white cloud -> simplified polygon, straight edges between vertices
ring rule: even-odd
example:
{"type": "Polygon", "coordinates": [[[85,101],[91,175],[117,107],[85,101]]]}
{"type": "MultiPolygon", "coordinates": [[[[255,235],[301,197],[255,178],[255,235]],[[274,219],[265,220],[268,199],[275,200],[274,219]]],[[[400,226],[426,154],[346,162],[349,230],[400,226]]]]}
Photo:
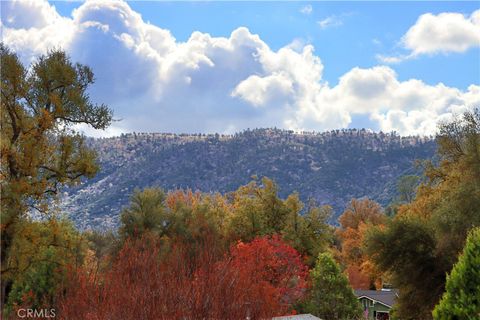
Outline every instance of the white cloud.
{"type": "Polygon", "coordinates": [[[385,64],[396,64],[401,62],[405,60],[410,58],[412,56],[406,55],[389,56],[387,55],[378,54],[375,56],[377,60],[378,61],[385,64]]]}
{"type": "Polygon", "coordinates": [[[313,9],[311,5],[309,4],[304,6],[300,9],[301,14],[302,13],[303,14],[310,15],[313,11],[313,9]]]}
{"type": "Polygon", "coordinates": [[[416,23],[407,31],[402,40],[406,48],[411,50],[413,55],[430,54],[453,52],[464,52],[470,48],[480,46],[480,10],[477,10],[467,17],[459,13],[442,13],[435,15],[428,13],[420,16],[416,23]]]}
{"type": "Polygon", "coordinates": [[[20,1],[18,0],[11,0],[9,1],[2,1],[1,4],[2,13],[1,18],[3,25],[12,28],[21,29],[42,28],[54,21],[61,19],[54,7],[50,6],[48,2],[31,0],[20,1]]]}
{"type": "Polygon", "coordinates": [[[169,31],[148,23],[124,2],[88,1],[74,11],[71,18],[60,17],[49,3],[18,2],[13,6],[2,6],[3,40],[23,57],[26,62],[53,46],[62,47],[69,52],[73,60],[90,65],[95,73],[97,82],[90,92],[95,101],[104,102],[114,108],[116,118],[124,119],[114,124],[104,135],[115,135],[125,131],[232,132],[248,128],[274,126],[291,129],[324,130],[350,126],[354,115],[361,115],[370,118],[372,125],[386,131],[395,130],[403,134],[430,134],[434,132],[436,121],[480,103],[480,86],[473,85],[463,91],[440,84],[433,86],[418,80],[399,81],[395,72],[390,67],[380,66],[367,69],[354,68],[342,76],[337,85],[332,86],[322,80],[323,64],[319,57],[315,55],[313,46],[297,41],[276,51],[272,50],[261,38],[242,26],[233,31],[229,37],[216,37],[197,31],[185,42],[178,42],[169,31]],[[16,16],[19,7],[30,15],[29,24],[11,18],[16,16]]]}
{"type": "Polygon", "coordinates": [[[429,85],[417,79],[412,79],[405,81],[398,81],[396,73],[390,68],[383,65],[368,69],[354,68],[342,77],[338,85],[328,90],[324,95],[340,109],[346,109],[351,114],[368,114],[371,120],[375,121],[382,131],[396,131],[402,134],[416,134],[427,135],[435,133],[437,120],[448,117],[480,105],[479,85],[471,85],[466,92],[455,88],[448,87],[441,83],[434,86],[429,85]]]}
{"type": "Polygon", "coordinates": [[[321,29],[325,29],[331,27],[337,27],[343,25],[343,21],[342,20],[339,16],[335,15],[332,15],[330,16],[317,22],[321,29]]]}
{"type": "Polygon", "coordinates": [[[397,63],[409,59],[415,58],[421,55],[432,55],[442,53],[461,53],[466,51],[471,48],[480,47],[480,10],[476,10],[469,17],[459,13],[446,12],[436,15],[429,13],[421,15],[416,22],[406,33],[401,40],[401,45],[410,52],[407,54],[399,54],[391,56],[377,55],[377,60],[386,63],[397,63]]]}
{"type": "Polygon", "coordinates": [[[251,76],[239,83],[232,93],[232,97],[240,97],[249,102],[254,106],[265,106],[271,104],[274,100],[279,101],[276,103],[281,103],[287,100],[290,95],[294,93],[293,88],[293,84],[291,80],[288,76],[280,74],[272,74],[262,78],[256,75],[251,76]]]}
{"type": "Polygon", "coordinates": [[[53,6],[49,5],[47,1],[25,0],[14,0],[0,2],[1,13],[2,41],[8,44],[15,50],[20,52],[20,55],[26,63],[31,61],[27,59],[39,53],[46,52],[48,49],[63,46],[68,44],[74,32],[74,25],[70,19],[63,18],[58,14],[53,6]]]}

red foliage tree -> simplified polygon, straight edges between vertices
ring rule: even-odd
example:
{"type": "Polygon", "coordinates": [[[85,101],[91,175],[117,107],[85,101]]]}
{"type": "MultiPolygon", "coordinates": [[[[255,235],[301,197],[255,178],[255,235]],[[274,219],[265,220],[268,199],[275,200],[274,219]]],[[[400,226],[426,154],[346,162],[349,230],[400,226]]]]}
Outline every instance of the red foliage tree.
{"type": "Polygon", "coordinates": [[[72,274],[70,286],[61,295],[58,309],[59,319],[84,319],[88,320],[107,319],[203,319],[208,318],[223,319],[266,318],[289,312],[291,303],[301,295],[305,285],[306,267],[302,264],[300,255],[277,237],[269,238],[259,238],[248,244],[239,243],[226,253],[222,253],[212,241],[205,241],[201,247],[196,247],[196,253],[193,257],[188,243],[176,243],[167,254],[154,238],[146,236],[136,242],[127,241],[111,269],[100,276],[80,270],[72,274]]]}
{"type": "Polygon", "coordinates": [[[277,234],[271,237],[258,237],[249,243],[244,243],[240,242],[231,249],[233,268],[249,274],[250,280],[258,286],[270,291],[284,304],[289,305],[299,299],[304,293],[306,286],[306,277],[309,269],[303,264],[301,256],[295,249],[283,242],[277,234]]]}

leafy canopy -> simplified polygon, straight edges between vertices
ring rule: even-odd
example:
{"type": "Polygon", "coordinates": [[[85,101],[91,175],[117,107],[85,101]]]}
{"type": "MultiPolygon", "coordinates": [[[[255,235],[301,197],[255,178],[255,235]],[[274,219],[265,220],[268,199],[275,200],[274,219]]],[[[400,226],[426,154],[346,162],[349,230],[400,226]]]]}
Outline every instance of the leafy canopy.
{"type": "Polygon", "coordinates": [[[480,225],[480,109],[471,112],[466,112],[462,117],[440,125],[437,139],[439,147],[437,152],[440,161],[437,165],[431,162],[425,164],[425,182],[419,186],[414,200],[400,207],[397,214],[385,229],[378,228],[369,234],[366,241],[367,251],[380,269],[391,274],[393,285],[401,291],[396,310],[398,317],[408,319],[431,319],[433,309],[442,295],[445,286],[446,274],[450,272],[465,243],[469,230],[480,225]]]}
{"type": "Polygon", "coordinates": [[[17,55],[1,44],[0,48],[1,60],[1,128],[1,143],[2,147],[1,164],[2,190],[2,210],[21,210],[28,206],[36,206],[38,201],[57,193],[59,185],[66,183],[76,183],[81,176],[93,177],[97,170],[94,153],[85,146],[83,137],[74,131],[74,124],[87,124],[96,129],[105,129],[112,121],[112,112],[107,106],[92,104],[86,89],[94,82],[93,73],[88,67],[80,64],[73,64],[64,51],[54,50],[38,58],[29,69],[22,65],[17,55]]]}
{"type": "Polygon", "coordinates": [[[340,257],[343,263],[347,268],[347,272],[350,282],[355,289],[374,289],[376,285],[381,286],[381,273],[378,272],[371,261],[370,257],[365,251],[363,247],[363,243],[368,232],[373,226],[381,226],[385,225],[387,218],[379,204],[372,200],[366,198],[364,199],[352,199],[345,211],[339,218],[340,226],[335,233],[341,241],[340,257]]]}
{"type": "MultiPolygon", "coordinates": [[[[19,232],[24,231],[25,213],[34,209],[46,214],[50,214],[49,205],[58,192],[62,185],[70,185],[78,183],[82,177],[93,177],[98,169],[95,159],[95,153],[86,146],[84,137],[75,131],[76,125],[87,125],[97,129],[105,129],[112,120],[112,112],[107,106],[95,104],[90,100],[87,90],[94,81],[94,76],[89,67],[76,63],[72,63],[66,53],[60,50],[52,50],[36,59],[29,68],[23,65],[17,55],[3,44],[0,45],[1,95],[0,103],[1,147],[0,169],[1,237],[1,274],[3,279],[16,279],[19,268],[12,268],[12,260],[23,260],[22,252],[12,251],[19,232]]],[[[7,287],[12,283],[2,280],[2,304],[6,302],[7,287]]],[[[54,255],[47,252],[49,262],[54,255]]],[[[33,249],[38,244],[32,241],[33,249]]]]}

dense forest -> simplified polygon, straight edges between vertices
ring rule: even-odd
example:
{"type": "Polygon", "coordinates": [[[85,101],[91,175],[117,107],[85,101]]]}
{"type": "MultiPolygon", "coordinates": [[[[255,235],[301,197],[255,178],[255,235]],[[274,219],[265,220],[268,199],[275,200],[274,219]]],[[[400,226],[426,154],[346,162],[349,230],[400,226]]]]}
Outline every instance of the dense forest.
{"type": "Polygon", "coordinates": [[[88,146],[97,151],[101,169],[95,178],[83,181],[79,187],[65,190],[60,207],[65,212],[69,212],[78,226],[85,229],[93,226],[113,229],[118,226],[120,209],[128,203],[130,195],[135,189],[156,186],[166,190],[189,189],[205,192],[230,192],[249,182],[252,176],[272,178],[278,184],[280,197],[285,197],[294,192],[298,192],[303,202],[314,200],[319,204],[332,206],[335,214],[331,222],[334,223],[351,198],[368,197],[387,207],[398,196],[397,187],[398,179],[403,176],[420,174],[421,170],[414,165],[416,160],[433,158],[436,146],[434,139],[421,137],[401,137],[393,133],[375,133],[365,130],[338,130],[324,133],[304,132],[297,133],[278,129],[255,129],[233,135],[141,134],[125,134],[120,137],[87,140],[88,146]]]}
{"type": "MultiPolygon", "coordinates": [[[[30,67],[23,66],[14,52],[1,44],[1,146],[1,305],[2,319],[24,318],[18,312],[28,310],[38,318],[80,319],[263,319],[298,313],[309,313],[324,319],[362,319],[362,308],[352,289],[380,289],[386,286],[397,288],[399,296],[390,316],[397,319],[477,319],[480,314],[480,279],[478,267],[480,259],[480,109],[475,109],[439,125],[435,161],[422,162],[420,177],[403,167],[396,169],[392,159],[408,152],[422,155],[432,144],[415,139],[350,130],[324,134],[296,134],[275,130],[248,131],[233,137],[185,136],[171,138],[172,143],[162,143],[142,156],[135,145],[154,138],[129,135],[109,140],[87,141],[74,130],[76,124],[83,123],[99,129],[109,126],[113,112],[105,105],[92,103],[86,91],[95,78],[87,66],[73,63],[63,51],[55,50],[35,60],[30,67]],[[122,190],[130,197],[126,206],[117,213],[121,218],[115,230],[80,230],[68,217],[76,213],[59,211],[55,203],[63,193],[101,172],[93,144],[117,142],[121,154],[140,168],[148,157],[170,152],[181,154],[190,149],[229,148],[246,151],[237,145],[252,143],[259,165],[247,174],[268,175],[257,168],[272,168],[280,161],[268,162],[277,147],[308,149],[308,152],[284,152],[282,148],[275,157],[293,157],[283,161],[291,182],[253,176],[237,187],[224,183],[223,188],[232,188],[231,192],[206,192],[183,189],[185,179],[192,175],[196,184],[202,179],[192,167],[172,190],[163,189],[152,179],[150,188],[122,190]],[[329,162],[341,161],[334,174],[350,169],[344,164],[362,159],[368,164],[376,158],[372,151],[391,155],[380,159],[389,167],[366,177],[349,172],[344,175],[352,179],[375,179],[386,175],[398,192],[386,206],[353,191],[335,225],[331,223],[334,209],[326,203],[302,200],[312,197],[302,195],[295,176],[302,168],[331,168],[329,162]],[[292,140],[289,144],[268,143],[276,139],[292,140]],[[350,144],[366,145],[353,154],[350,144]],[[322,158],[327,151],[338,158],[322,158]],[[287,165],[305,161],[305,167],[287,165]]],[[[224,162],[212,161],[218,155],[212,151],[209,166],[218,168],[220,177],[224,162]]],[[[176,162],[166,161],[159,167],[171,174],[176,162]]],[[[132,178],[129,183],[135,182],[134,171],[126,171],[132,178]]],[[[105,190],[116,187],[114,181],[105,190]]],[[[152,164],[146,171],[158,168],[152,164]]]]}

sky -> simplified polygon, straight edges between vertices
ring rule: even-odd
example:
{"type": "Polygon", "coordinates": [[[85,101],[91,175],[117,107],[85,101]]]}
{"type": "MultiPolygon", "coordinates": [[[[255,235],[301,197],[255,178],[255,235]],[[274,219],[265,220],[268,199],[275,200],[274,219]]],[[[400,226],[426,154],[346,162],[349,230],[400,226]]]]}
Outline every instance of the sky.
{"type": "Polygon", "coordinates": [[[74,61],[91,66],[97,82],[88,90],[93,101],[108,104],[113,110],[116,121],[105,131],[98,131],[85,127],[77,127],[86,134],[94,136],[113,136],[123,132],[234,133],[250,128],[273,127],[303,131],[321,131],[344,128],[365,128],[386,132],[395,131],[403,135],[433,135],[439,123],[480,105],[480,2],[436,2],[432,1],[412,2],[341,2],[215,2],[104,1],[94,0],[84,2],[29,0],[1,1],[1,40],[19,55],[24,64],[28,65],[51,48],[63,48],[74,61]]]}

